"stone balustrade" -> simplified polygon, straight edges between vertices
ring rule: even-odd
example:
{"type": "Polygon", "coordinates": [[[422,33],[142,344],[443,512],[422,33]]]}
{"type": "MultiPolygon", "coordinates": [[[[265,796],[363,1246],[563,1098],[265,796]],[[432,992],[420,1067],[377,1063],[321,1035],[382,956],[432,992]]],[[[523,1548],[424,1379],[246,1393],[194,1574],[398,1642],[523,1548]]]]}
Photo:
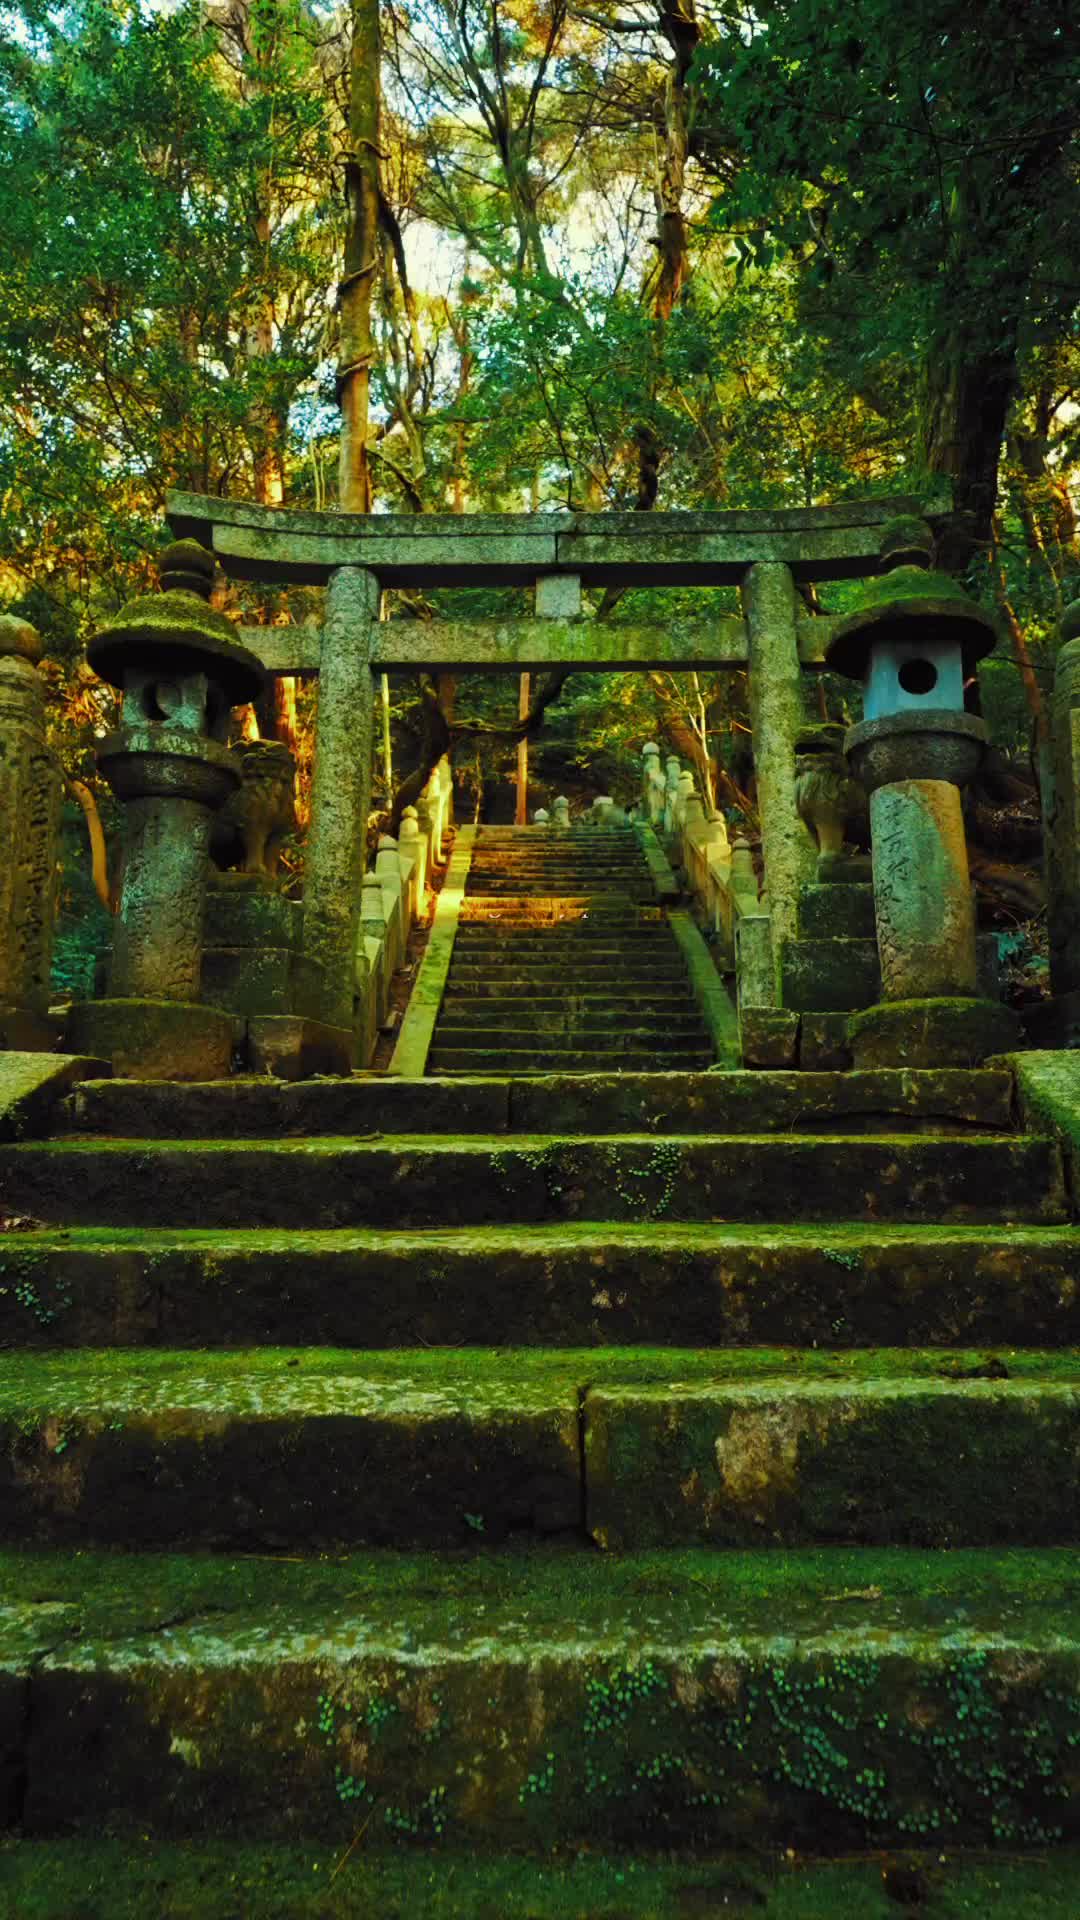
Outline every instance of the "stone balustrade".
{"type": "Polygon", "coordinates": [[[666,838],[673,864],[683,870],[698,922],[715,936],[717,966],[723,971],[736,970],[736,925],[741,915],[761,913],[750,848],[743,842],[737,843],[739,858],[735,859],[724,818],[714,807],[708,810],[696,789],[693,774],[672,755],[667,760],[666,778],[659,774],[659,749],[650,741],[643,750],[641,818],[666,838]]]}
{"type": "Polygon", "coordinates": [[[379,1033],[389,1016],[392,975],[405,963],[411,929],[422,915],[433,868],[446,860],[446,838],[452,823],[452,776],[448,759],[444,757],[433,771],[415,807],[405,808],[397,842],[389,834],[380,836],[374,865],[362,882],[355,971],[355,1025],[357,1065],[368,1066],[373,1058],[379,1033]]]}

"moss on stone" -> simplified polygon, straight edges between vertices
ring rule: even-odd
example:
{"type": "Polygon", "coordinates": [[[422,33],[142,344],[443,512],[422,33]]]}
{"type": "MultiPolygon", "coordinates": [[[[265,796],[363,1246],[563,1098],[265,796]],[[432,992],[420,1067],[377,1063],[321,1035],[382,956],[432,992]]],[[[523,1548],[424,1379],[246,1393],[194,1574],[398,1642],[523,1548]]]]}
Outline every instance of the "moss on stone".
{"type": "Polygon", "coordinates": [[[927,1885],[937,1920],[1074,1920],[1080,1895],[1080,1853],[1064,1851],[1054,1858],[982,1860],[948,1852],[904,1853],[859,1864],[693,1856],[672,1860],[610,1853],[551,1862],[450,1852],[431,1860],[407,1856],[371,1860],[361,1846],[334,1879],[344,1849],[298,1845],[201,1842],[183,1847],[127,1836],[122,1840],[81,1838],[77,1840],[0,1842],[0,1885],[9,1888],[21,1920],[144,1920],[149,1911],[167,1920],[266,1920],[450,1920],[659,1920],[727,1913],[759,1914],[762,1920],[830,1920],[847,1913],[865,1920],[887,1920],[899,1910],[885,1883],[927,1885]]]}
{"type": "Polygon", "coordinates": [[[500,1345],[580,1348],[640,1344],[701,1349],[777,1343],[815,1347],[1015,1344],[1080,1346],[1080,1243],[1068,1228],[842,1224],[725,1226],[661,1220],[419,1232],[81,1228],[8,1234],[0,1242],[0,1346],[245,1347],[259,1341],[290,1347],[432,1348],[500,1345]]]}
{"type": "Polygon", "coordinates": [[[806,1555],[654,1555],[601,1564],[588,1555],[356,1559],[321,1564],[6,1556],[1,1568],[14,1617],[47,1596],[28,1724],[26,1822],[30,1832],[108,1820],[163,1832],[298,1832],[346,1845],[368,1811],[374,1814],[367,1847],[483,1842],[548,1850],[557,1843],[852,1846],[963,1832],[967,1840],[1035,1845],[1075,1829],[1079,1783],[1073,1755],[1080,1716],[1080,1652],[1066,1630],[1079,1578],[1071,1555],[831,1553],[806,1555]]]}

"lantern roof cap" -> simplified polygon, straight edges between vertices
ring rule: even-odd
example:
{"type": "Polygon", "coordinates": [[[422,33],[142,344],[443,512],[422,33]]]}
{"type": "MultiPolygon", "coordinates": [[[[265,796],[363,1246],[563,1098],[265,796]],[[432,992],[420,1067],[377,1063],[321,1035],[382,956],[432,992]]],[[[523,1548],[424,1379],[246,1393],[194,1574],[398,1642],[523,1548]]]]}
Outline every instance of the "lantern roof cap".
{"type": "Polygon", "coordinates": [[[229,705],[243,704],[256,698],[265,684],[265,671],[257,656],[237,639],[232,623],[208,604],[214,573],[214,556],[192,539],[171,544],[159,558],[162,592],[140,596],[125,604],[115,621],[104,626],[87,644],[87,658],[94,671],[111,684],[122,689],[126,672],[142,666],[163,677],[177,673],[204,672],[219,685],[229,705]]]}
{"type": "Polygon", "coordinates": [[[867,583],[861,606],[838,622],[825,654],[826,667],[857,679],[865,678],[872,645],[896,641],[922,643],[941,638],[960,645],[965,675],[994,648],[997,636],[994,621],[952,576],[914,563],[897,566],[867,583]]]}

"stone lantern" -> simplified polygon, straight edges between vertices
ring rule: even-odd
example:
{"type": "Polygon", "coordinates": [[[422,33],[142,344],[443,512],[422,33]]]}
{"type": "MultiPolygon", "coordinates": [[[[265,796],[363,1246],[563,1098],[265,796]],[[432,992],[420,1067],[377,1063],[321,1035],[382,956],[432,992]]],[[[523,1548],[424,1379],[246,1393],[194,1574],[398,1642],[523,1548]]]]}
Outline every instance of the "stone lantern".
{"type": "Polygon", "coordinates": [[[994,646],[994,624],[953,578],[931,569],[931,533],[919,520],[904,519],[886,527],[881,550],[885,571],[868,586],[860,609],[838,623],[825,659],[829,668],[863,681],[864,721],[848,730],[844,743],[849,767],[869,796],[875,916],[884,1003],[854,1016],[849,1033],[856,1066],[935,1066],[969,1064],[1017,1044],[1018,1024],[1010,1011],[977,995],[975,918],[960,794],[980,764],[987,743],[984,722],[965,708],[964,689],[978,662],[994,646]]]}
{"type": "Polygon", "coordinates": [[[230,1071],[233,1023],[228,1012],[199,1003],[209,837],[212,816],[239,786],[239,768],[225,744],[230,708],[256,698],[265,680],[260,661],[236,640],[231,624],[208,606],[214,574],[214,558],[196,542],[185,539],[167,548],[160,561],[161,594],[134,599],[87,647],[89,663],[122,694],[121,725],[98,746],[97,762],[125,811],[123,880],[110,975],[110,998],[72,1008],[67,1041],[74,1050],[110,1057],[118,1071],[153,1078],[214,1078],[230,1071]]]}

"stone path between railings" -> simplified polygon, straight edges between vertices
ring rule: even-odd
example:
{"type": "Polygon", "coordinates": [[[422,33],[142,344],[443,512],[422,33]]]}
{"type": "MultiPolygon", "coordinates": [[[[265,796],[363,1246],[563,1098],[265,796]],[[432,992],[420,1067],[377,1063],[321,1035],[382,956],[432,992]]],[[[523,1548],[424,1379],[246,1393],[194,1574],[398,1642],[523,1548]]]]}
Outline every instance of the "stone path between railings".
{"type": "MultiPolygon", "coordinates": [[[[694,1070],[708,1067],[717,1058],[684,951],[657,896],[654,878],[639,839],[630,828],[477,828],[427,1068],[433,1074],[694,1070]]],[[[707,953],[695,929],[691,931],[708,964],[707,953]]]]}

